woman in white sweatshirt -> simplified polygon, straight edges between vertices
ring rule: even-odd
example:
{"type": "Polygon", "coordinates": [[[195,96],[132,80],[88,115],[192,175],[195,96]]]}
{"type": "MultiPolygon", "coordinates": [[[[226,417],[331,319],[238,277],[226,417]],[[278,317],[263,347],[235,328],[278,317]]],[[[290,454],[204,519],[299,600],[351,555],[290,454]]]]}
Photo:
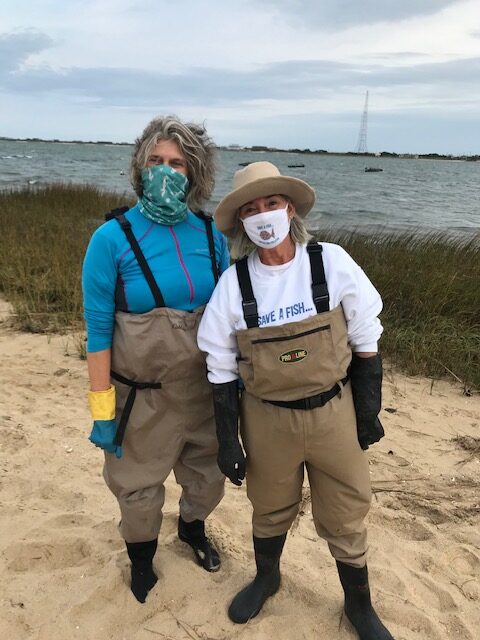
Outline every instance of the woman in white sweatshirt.
{"type": "Polygon", "coordinates": [[[336,562],[345,597],[345,611],[362,640],[393,640],[371,605],[366,562],[367,540],[364,520],[370,506],[371,496],[368,462],[364,450],[385,435],[377,416],[381,406],[382,366],[377,344],[383,329],[377,316],[383,307],[380,296],[363,271],[339,245],[311,242],[303,221],[315,202],[315,193],[308,184],[296,178],[284,176],[270,162],[256,162],[235,173],[232,191],[221,201],[214,215],[217,228],[231,238],[233,258],[249,253],[223,274],[204,313],[198,332],[198,345],[207,355],[208,376],[213,388],[219,452],[218,467],[235,484],[240,485],[246,474],[248,496],[253,506],[253,538],[257,571],[255,579],[234,597],[228,611],[232,621],[242,624],[258,614],[267,598],[278,591],[280,584],[279,563],[287,533],[299,510],[305,468],[311,488],[313,518],[318,535],[326,540],[336,562]],[[245,384],[240,403],[238,393],[239,378],[245,384]],[[239,417],[244,451],[238,439],[239,417]]]}

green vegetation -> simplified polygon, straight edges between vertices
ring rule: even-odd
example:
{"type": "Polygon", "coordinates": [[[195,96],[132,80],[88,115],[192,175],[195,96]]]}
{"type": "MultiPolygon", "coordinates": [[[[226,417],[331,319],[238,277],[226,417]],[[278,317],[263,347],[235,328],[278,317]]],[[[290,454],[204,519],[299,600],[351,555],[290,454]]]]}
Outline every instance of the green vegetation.
{"type": "MultiPolygon", "coordinates": [[[[478,237],[467,240],[456,240],[440,234],[426,235],[410,233],[388,235],[379,233],[367,235],[352,230],[319,233],[317,238],[341,244],[364,269],[381,293],[384,301],[384,311],[381,316],[385,329],[381,344],[383,354],[395,364],[411,374],[421,374],[436,377],[456,375],[465,385],[480,389],[480,266],[478,237]]],[[[91,186],[53,185],[48,187],[34,188],[0,193],[0,293],[13,304],[18,327],[32,331],[60,331],[81,326],[82,306],[80,273],[83,257],[91,232],[103,221],[104,213],[115,207],[131,203],[131,197],[103,191],[91,186]]]]}
{"type": "Polygon", "coordinates": [[[366,235],[353,231],[343,230],[317,234],[318,239],[337,243],[344,247],[363,268],[382,295],[384,306],[381,319],[385,329],[381,342],[382,353],[407,373],[441,377],[445,375],[456,377],[466,385],[480,389],[480,244],[478,236],[460,239],[455,239],[444,234],[423,234],[410,232],[392,235],[377,233],[366,235]]]}
{"type": "Polygon", "coordinates": [[[81,266],[88,241],[94,229],[103,221],[105,213],[115,207],[127,204],[127,197],[120,194],[102,191],[92,186],[58,184],[45,187],[0,192],[0,292],[13,306],[17,324],[20,328],[31,331],[57,331],[68,328],[81,326],[82,312],[81,277],[81,266]]]}

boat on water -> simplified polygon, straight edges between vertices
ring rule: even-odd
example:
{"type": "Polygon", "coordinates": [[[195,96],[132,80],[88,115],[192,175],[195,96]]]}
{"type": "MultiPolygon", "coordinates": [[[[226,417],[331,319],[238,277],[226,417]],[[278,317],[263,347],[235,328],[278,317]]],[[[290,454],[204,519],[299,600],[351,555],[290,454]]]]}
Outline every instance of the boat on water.
{"type": "Polygon", "coordinates": [[[245,167],[247,166],[251,163],[249,162],[242,162],[244,163],[239,163],[238,167],[239,166],[245,167]]]}
{"type": "Polygon", "coordinates": [[[288,168],[303,168],[306,166],[303,164],[290,164],[289,163],[288,168]]]}
{"type": "Polygon", "coordinates": [[[365,172],[382,172],[383,170],[382,168],[374,167],[365,167],[365,172]]]}

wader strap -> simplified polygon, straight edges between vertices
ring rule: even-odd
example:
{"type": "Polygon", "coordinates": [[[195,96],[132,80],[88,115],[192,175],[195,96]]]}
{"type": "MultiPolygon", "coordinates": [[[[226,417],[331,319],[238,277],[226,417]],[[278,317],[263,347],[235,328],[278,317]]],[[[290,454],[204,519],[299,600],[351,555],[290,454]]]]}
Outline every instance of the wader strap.
{"type": "Polygon", "coordinates": [[[310,259],[312,278],[312,294],[317,313],[320,313],[329,311],[329,296],[324,269],[322,253],[322,246],[314,242],[312,242],[307,244],[307,249],[310,259]]]}
{"type": "Polygon", "coordinates": [[[237,275],[242,297],[242,301],[243,315],[248,329],[258,327],[259,325],[257,304],[254,296],[248,268],[247,257],[243,257],[235,263],[237,275]]]}
{"type": "MultiPolygon", "coordinates": [[[[312,275],[312,295],[315,305],[317,313],[320,313],[329,311],[329,296],[323,264],[322,251],[322,246],[314,242],[307,244],[307,250],[309,255],[312,275]]],[[[237,275],[242,297],[242,305],[244,318],[248,328],[258,327],[258,312],[256,300],[254,296],[248,268],[247,258],[243,257],[235,263],[237,275]]]]}
{"type": "Polygon", "coordinates": [[[130,222],[122,214],[116,217],[116,219],[124,232],[146,280],[148,284],[155,301],[156,308],[164,307],[166,306],[161,292],[150,269],[136,238],[135,237],[132,231],[130,222]]]}
{"type": "Polygon", "coordinates": [[[202,211],[197,212],[193,212],[196,216],[203,220],[206,228],[210,256],[212,264],[212,268],[214,279],[215,284],[217,284],[219,277],[219,271],[216,259],[214,240],[212,224],[212,218],[206,214],[202,211]]]}
{"type": "Polygon", "coordinates": [[[299,400],[289,401],[282,401],[264,400],[262,401],[281,407],[302,410],[311,410],[320,407],[322,407],[337,395],[338,395],[348,381],[349,377],[348,375],[338,383],[337,383],[329,390],[325,392],[299,400]]]}
{"type": "Polygon", "coordinates": [[[125,293],[125,289],[121,281],[121,277],[119,273],[117,273],[117,278],[115,290],[115,310],[118,311],[128,312],[128,306],[125,293]]]}
{"type": "Polygon", "coordinates": [[[126,206],[122,206],[122,207],[115,208],[106,214],[105,215],[105,221],[108,221],[114,218],[116,218],[120,215],[126,213],[129,209],[131,207],[126,206]]]}
{"type": "Polygon", "coordinates": [[[128,422],[136,397],[136,393],[138,389],[159,389],[163,386],[160,382],[156,383],[145,383],[133,381],[128,379],[113,371],[111,371],[111,376],[114,380],[130,387],[130,391],[123,409],[114,440],[114,444],[118,446],[122,444],[128,422]]]}

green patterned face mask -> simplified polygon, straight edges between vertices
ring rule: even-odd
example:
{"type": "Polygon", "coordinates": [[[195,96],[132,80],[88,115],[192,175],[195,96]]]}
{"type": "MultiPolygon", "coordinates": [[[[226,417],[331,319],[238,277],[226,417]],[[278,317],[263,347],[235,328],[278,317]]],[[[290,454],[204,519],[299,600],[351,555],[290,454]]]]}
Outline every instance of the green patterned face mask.
{"type": "Polygon", "coordinates": [[[145,217],[154,222],[166,225],[174,225],[185,220],[187,216],[188,208],[186,204],[186,194],[189,183],[186,176],[166,165],[156,165],[142,170],[143,194],[139,202],[139,209],[145,217]]]}

